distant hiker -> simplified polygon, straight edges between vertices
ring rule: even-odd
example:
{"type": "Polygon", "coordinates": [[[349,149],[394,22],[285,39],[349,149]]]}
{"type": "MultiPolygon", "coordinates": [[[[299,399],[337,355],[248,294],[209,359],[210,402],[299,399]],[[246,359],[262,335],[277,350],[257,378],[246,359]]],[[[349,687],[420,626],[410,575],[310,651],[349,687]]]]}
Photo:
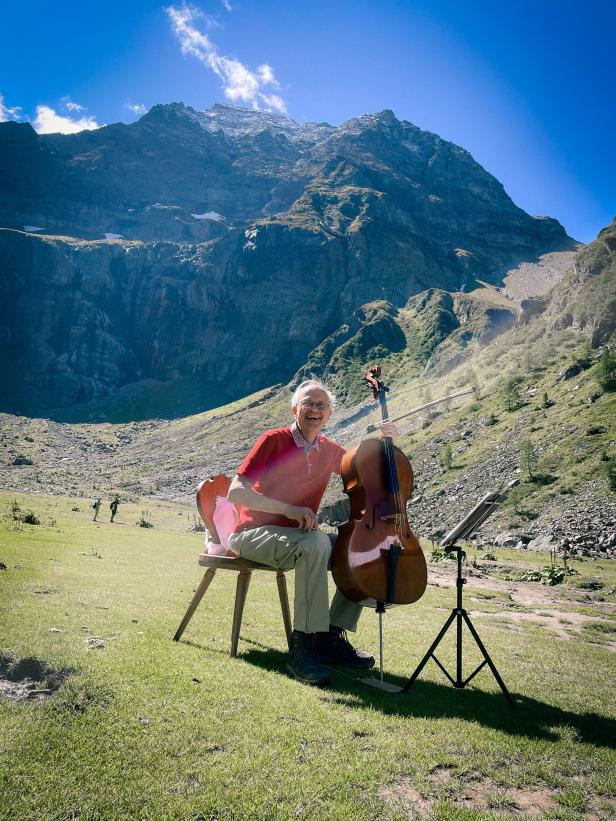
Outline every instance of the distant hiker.
{"type": "Polygon", "coordinates": [[[100,509],[101,505],[101,497],[96,497],[92,505],[92,507],[94,511],[93,521],[96,521],[99,514],[100,509]]]}
{"type": "Polygon", "coordinates": [[[119,497],[116,495],[110,505],[111,515],[110,523],[111,522],[113,522],[119,505],[119,497]]]}

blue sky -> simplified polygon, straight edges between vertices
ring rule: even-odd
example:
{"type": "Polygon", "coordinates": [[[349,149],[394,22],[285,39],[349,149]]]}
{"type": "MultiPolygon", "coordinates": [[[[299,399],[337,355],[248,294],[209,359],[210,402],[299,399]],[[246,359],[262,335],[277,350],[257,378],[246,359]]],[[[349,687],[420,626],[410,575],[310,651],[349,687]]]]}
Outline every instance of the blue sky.
{"type": "Polygon", "coordinates": [[[297,121],[314,120],[337,124],[362,113],[391,108],[397,116],[463,146],[504,185],[512,200],[531,214],[556,216],[574,238],[589,242],[616,213],[616,175],[614,157],[616,122],[615,4],[606,0],[431,0],[201,0],[187,7],[177,0],[162,4],[148,0],[57,2],[4,0],[0,22],[0,119],[29,119],[42,131],[133,121],[153,104],[180,100],[201,110],[219,101],[284,110],[297,121]]]}

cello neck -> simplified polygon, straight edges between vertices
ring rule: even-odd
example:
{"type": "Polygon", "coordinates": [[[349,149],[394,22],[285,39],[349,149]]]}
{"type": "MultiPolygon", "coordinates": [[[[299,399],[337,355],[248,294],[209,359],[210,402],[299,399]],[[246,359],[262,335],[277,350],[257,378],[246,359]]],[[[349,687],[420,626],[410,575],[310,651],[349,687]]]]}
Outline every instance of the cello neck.
{"type": "Polygon", "coordinates": [[[389,416],[386,397],[385,394],[385,387],[380,385],[378,395],[382,417],[383,422],[389,421],[389,416]]]}
{"type": "MultiPolygon", "coordinates": [[[[393,442],[391,436],[384,436],[383,443],[385,455],[385,465],[388,489],[392,496],[396,507],[398,506],[398,499],[400,490],[398,476],[396,467],[393,442]]],[[[389,417],[386,396],[386,387],[379,381],[378,396],[383,422],[389,421],[389,417]]]]}

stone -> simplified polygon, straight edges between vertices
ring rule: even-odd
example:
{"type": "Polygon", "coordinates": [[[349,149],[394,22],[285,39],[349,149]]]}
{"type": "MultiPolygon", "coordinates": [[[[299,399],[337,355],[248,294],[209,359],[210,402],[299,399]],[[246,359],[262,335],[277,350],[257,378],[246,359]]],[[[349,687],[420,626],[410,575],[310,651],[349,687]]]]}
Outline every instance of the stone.
{"type": "Polygon", "coordinates": [[[543,551],[548,551],[553,549],[555,543],[552,536],[549,535],[545,536],[540,536],[533,539],[527,544],[527,549],[540,552],[543,551]]]}
{"type": "Polygon", "coordinates": [[[515,547],[518,541],[518,537],[515,533],[508,532],[497,535],[493,542],[496,546],[505,547],[515,547]]]}

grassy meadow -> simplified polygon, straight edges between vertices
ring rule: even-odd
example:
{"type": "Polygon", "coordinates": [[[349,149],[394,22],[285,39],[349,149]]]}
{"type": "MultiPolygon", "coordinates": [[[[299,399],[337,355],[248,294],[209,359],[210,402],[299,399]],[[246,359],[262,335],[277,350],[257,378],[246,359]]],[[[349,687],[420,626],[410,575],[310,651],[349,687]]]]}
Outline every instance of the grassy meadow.
{"type": "MultiPolygon", "coordinates": [[[[512,711],[486,667],[463,692],[452,688],[432,661],[407,696],[392,694],[363,685],[348,671],[336,670],[328,689],[308,688],[285,675],[285,639],[274,577],[255,573],[245,609],[238,659],[228,657],[235,574],[219,572],[179,643],[171,641],[202,573],[196,562],[203,534],[187,531],[191,507],[157,500],[122,505],[113,525],[103,505],[101,522],[92,523],[88,499],[3,492],[0,497],[0,636],[0,683],[30,676],[42,692],[20,700],[0,697],[0,817],[8,819],[246,819],[250,818],[373,819],[431,818],[455,820],[522,817],[561,819],[610,819],[616,812],[616,705],[614,679],[616,561],[573,562],[578,573],[556,588],[518,580],[524,572],[544,566],[546,555],[500,550],[491,562],[469,552],[469,577],[464,596],[471,617],[518,706],[512,711]],[[39,525],[18,522],[10,515],[13,502],[39,517],[39,525]],[[153,528],[135,526],[143,511],[153,528]]],[[[452,561],[430,564],[430,586],[418,604],[389,611],[384,617],[385,671],[389,683],[404,684],[456,602],[452,561]]],[[[355,642],[377,655],[378,623],[374,612],[365,612],[355,642]]],[[[452,630],[437,655],[453,673],[455,651],[452,630]]],[[[473,671],[481,656],[465,635],[465,673],[473,671]]]]}

